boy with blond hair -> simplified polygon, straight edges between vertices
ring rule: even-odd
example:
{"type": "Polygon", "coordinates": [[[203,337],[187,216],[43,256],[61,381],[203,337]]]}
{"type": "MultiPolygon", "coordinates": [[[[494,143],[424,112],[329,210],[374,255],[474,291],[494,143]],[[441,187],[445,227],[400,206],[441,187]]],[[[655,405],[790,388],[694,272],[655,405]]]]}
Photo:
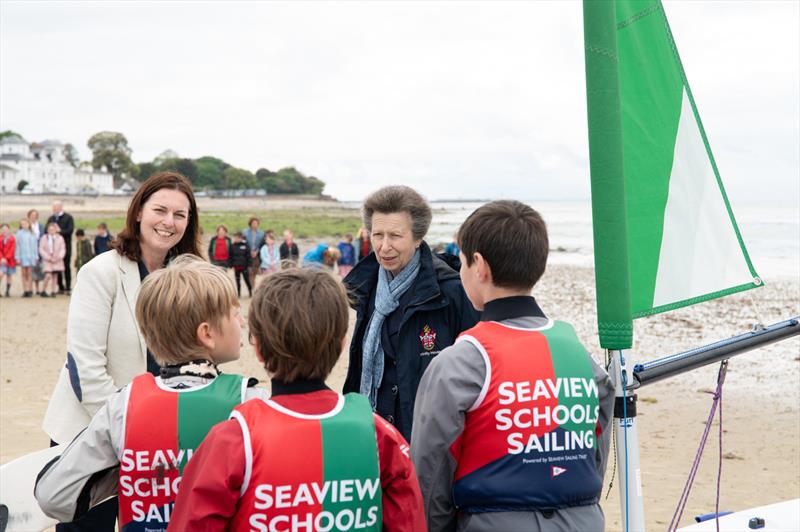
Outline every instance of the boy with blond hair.
{"type": "Polygon", "coordinates": [[[213,428],[186,469],[170,526],[170,531],[275,530],[301,530],[426,531],[421,496],[405,440],[394,428],[372,412],[366,397],[356,394],[340,395],[324,385],[343,348],[348,325],[349,308],[345,288],[331,273],[319,270],[292,268],[269,276],[256,291],[249,310],[250,337],[257,355],[271,378],[272,398],[250,401],[234,409],[231,419],[213,428]]]}
{"type": "Polygon", "coordinates": [[[482,311],[481,321],[433,360],[421,380],[415,404],[411,448],[424,499],[428,524],[431,530],[603,531],[604,517],[598,502],[607,459],[614,392],[608,375],[589,355],[569,324],[547,318],[530,293],[545,270],[549,246],[545,222],[533,208],[516,201],[494,201],[479,208],[468,217],[457,234],[461,263],[460,274],[465,292],[475,308],[482,311]]]}
{"type": "Polygon", "coordinates": [[[77,436],[61,455],[42,470],[36,483],[35,495],[44,513],[62,522],[76,521],[93,505],[118,493],[120,531],[166,531],[183,470],[194,451],[214,424],[227,418],[234,407],[249,398],[265,396],[264,392],[253,387],[257,381],[237,375],[222,374],[216,365],[239,359],[243,322],[235,289],[223,270],[191,255],[181,255],[165,268],[152,272],[141,285],[136,306],[136,317],[148,346],[162,370],[159,378],[147,373],[140,375],[111,398],[96,414],[87,428],[77,436]]]}

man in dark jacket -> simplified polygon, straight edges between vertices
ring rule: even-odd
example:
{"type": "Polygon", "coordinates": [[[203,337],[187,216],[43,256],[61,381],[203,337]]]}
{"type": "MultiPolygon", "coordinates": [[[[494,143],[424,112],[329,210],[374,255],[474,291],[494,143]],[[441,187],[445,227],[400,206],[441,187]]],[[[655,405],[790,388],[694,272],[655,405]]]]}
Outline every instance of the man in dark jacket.
{"type": "Polygon", "coordinates": [[[60,233],[64,240],[66,249],[64,260],[65,268],[63,272],[59,272],[57,277],[59,293],[69,294],[71,290],[71,274],[72,236],[74,229],[74,221],[72,216],[68,213],[64,212],[62,201],[58,200],[53,202],[52,207],[53,214],[48,218],[46,225],[53,222],[57,224],[60,229],[60,233]]]}
{"type": "Polygon", "coordinates": [[[393,281],[401,278],[405,269],[398,264],[406,254],[419,256],[406,264],[407,269],[418,263],[416,276],[398,300],[396,309],[378,318],[383,320],[379,333],[372,333],[380,336],[379,365],[377,383],[373,380],[371,390],[367,389],[376,412],[397,428],[406,439],[410,438],[414,404],[420,379],[433,358],[443,349],[453,344],[459,333],[473,326],[480,319],[463,290],[458,273],[458,258],[434,255],[422,238],[430,222],[430,208],[416,192],[406,187],[387,187],[371,195],[364,204],[365,225],[372,231],[374,252],[358,263],[344,280],[350,290],[357,316],[350,348],[350,360],[343,392],[365,392],[365,381],[369,381],[371,369],[364,367],[364,359],[371,364],[376,362],[365,357],[365,337],[369,338],[370,322],[380,315],[375,308],[382,269],[388,271],[393,281]],[[399,243],[414,226],[413,220],[424,219],[414,237],[415,247],[408,249],[399,243]],[[388,217],[401,222],[400,226],[383,225],[388,217]],[[373,214],[384,221],[373,225],[373,214]],[[393,244],[383,243],[394,238],[393,244]]]}

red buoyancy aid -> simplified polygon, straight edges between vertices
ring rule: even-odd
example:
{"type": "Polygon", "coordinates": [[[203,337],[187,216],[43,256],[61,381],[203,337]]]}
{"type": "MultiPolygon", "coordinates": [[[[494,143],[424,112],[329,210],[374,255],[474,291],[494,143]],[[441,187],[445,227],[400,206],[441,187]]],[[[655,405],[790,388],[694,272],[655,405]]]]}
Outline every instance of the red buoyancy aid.
{"type": "Polygon", "coordinates": [[[382,527],[382,501],[376,432],[372,411],[366,398],[358,394],[339,396],[338,404],[329,412],[318,415],[301,414],[288,409],[273,401],[250,401],[236,408],[231,416],[239,422],[244,438],[246,465],[242,495],[228,530],[261,531],[286,530],[310,532],[347,531],[379,531],[382,527]]]}
{"type": "Polygon", "coordinates": [[[243,401],[246,391],[247,379],[237,375],[220,375],[207,385],[184,389],[171,389],[161,386],[150,373],[135,377],[124,393],[128,394],[124,426],[125,433],[121,448],[119,486],[119,519],[121,532],[166,531],[184,467],[213,425],[227,419],[232,409],[243,401]]]}
{"type": "Polygon", "coordinates": [[[486,379],[480,395],[466,415],[464,430],[450,448],[457,463],[454,486],[454,501],[459,510],[467,512],[550,510],[597,503],[603,481],[596,467],[596,432],[599,414],[599,397],[591,360],[571,326],[563,322],[551,321],[546,326],[536,329],[515,328],[495,322],[482,322],[461,334],[457,341],[468,341],[482,353],[486,367],[486,379]]]}

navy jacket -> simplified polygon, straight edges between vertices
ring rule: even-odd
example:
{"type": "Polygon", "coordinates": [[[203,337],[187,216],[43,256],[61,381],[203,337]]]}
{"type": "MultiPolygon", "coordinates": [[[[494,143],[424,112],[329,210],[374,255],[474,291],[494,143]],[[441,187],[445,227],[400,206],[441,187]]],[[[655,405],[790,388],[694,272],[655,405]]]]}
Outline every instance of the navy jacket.
{"type": "Polygon", "coordinates": [[[250,263],[251,259],[250,252],[250,248],[246,240],[243,240],[237,243],[232,241],[230,248],[230,258],[229,262],[231,266],[240,270],[246,269],[250,263]]]}
{"type": "MultiPolygon", "coordinates": [[[[420,270],[414,283],[401,299],[400,307],[385,320],[382,335],[382,345],[386,354],[384,376],[378,395],[378,413],[394,424],[406,439],[410,439],[414,404],[420,379],[431,360],[443,349],[453,344],[459,334],[478,322],[480,315],[472,306],[462,287],[458,272],[460,265],[458,257],[434,255],[424,240],[420,247],[421,255],[420,270]],[[387,400],[381,399],[395,396],[395,406],[386,412],[387,400]]],[[[350,347],[348,372],[343,389],[344,393],[359,392],[362,366],[362,347],[367,325],[373,311],[379,264],[372,253],[357,264],[344,281],[350,291],[357,317],[350,347]]]]}

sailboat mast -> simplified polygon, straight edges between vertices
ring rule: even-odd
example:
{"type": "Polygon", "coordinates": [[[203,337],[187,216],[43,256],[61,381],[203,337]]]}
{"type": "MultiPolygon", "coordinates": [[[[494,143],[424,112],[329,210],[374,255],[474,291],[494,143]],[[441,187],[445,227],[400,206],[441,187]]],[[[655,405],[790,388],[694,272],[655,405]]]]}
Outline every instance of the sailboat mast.
{"type": "Polygon", "coordinates": [[[635,395],[627,393],[627,381],[633,377],[633,362],[630,350],[633,334],[628,255],[627,220],[619,81],[615,3],[584,0],[583,9],[590,161],[599,337],[602,347],[610,351],[611,365],[608,370],[615,387],[615,419],[616,447],[623,526],[625,531],[645,531],[645,521],[638,448],[635,395]]]}

